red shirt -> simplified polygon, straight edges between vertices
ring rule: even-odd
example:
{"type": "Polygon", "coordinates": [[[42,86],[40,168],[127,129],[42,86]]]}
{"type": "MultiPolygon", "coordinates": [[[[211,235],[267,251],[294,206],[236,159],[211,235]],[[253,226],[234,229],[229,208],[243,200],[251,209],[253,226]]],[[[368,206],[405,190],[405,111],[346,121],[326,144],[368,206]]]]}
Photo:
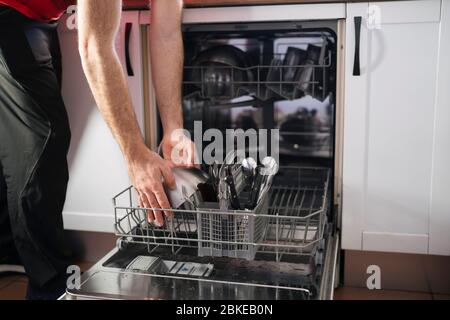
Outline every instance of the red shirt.
{"type": "Polygon", "coordinates": [[[39,21],[47,22],[56,20],[60,18],[65,12],[69,6],[77,2],[74,0],[0,0],[0,5],[5,5],[10,7],[21,13],[31,19],[39,21]]]}

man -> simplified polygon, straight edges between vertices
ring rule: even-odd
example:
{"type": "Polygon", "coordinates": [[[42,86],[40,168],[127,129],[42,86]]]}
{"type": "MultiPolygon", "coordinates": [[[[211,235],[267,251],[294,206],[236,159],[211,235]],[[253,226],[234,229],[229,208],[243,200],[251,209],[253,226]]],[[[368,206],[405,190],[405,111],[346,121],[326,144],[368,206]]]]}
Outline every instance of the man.
{"type": "MultiPolygon", "coordinates": [[[[70,140],[69,123],[60,91],[61,79],[61,61],[55,23],[73,1],[63,0],[0,0],[0,265],[22,262],[29,277],[28,298],[35,299],[56,298],[65,288],[66,268],[70,263],[70,253],[64,243],[62,216],[68,177],[68,168],[66,158],[70,140]]],[[[162,145],[165,160],[146,147],[136,120],[123,71],[114,49],[114,43],[120,20],[122,0],[78,0],[78,17],[79,49],[84,70],[99,109],[118,143],[127,162],[130,177],[139,194],[141,206],[168,209],[170,205],[163,188],[163,182],[169,187],[174,187],[174,178],[170,169],[175,165],[170,159],[176,145],[186,166],[194,165],[194,148],[192,142],[180,134],[173,134],[183,127],[181,107],[181,90],[183,55],[181,28],[182,0],[152,0],[151,56],[153,77],[164,133],[162,145]]],[[[164,224],[163,213],[149,213],[147,217],[157,225],[164,224]]]]}

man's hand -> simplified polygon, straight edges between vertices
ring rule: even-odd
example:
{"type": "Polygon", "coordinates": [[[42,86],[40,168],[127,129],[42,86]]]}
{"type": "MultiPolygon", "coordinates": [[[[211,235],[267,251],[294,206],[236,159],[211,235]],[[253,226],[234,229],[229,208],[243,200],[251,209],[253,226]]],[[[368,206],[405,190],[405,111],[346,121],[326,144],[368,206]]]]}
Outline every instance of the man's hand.
{"type": "Polygon", "coordinates": [[[182,129],[176,129],[169,134],[165,134],[162,141],[161,145],[164,159],[168,160],[172,162],[174,166],[179,167],[198,167],[199,162],[197,157],[195,145],[191,139],[187,138],[184,134],[182,129]]]}
{"type": "MultiPolygon", "coordinates": [[[[170,209],[171,207],[163,187],[163,183],[172,190],[176,187],[174,177],[171,170],[173,166],[171,162],[163,159],[155,153],[144,146],[133,155],[132,159],[128,161],[129,174],[133,184],[139,195],[140,206],[144,208],[170,209]]],[[[147,217],[150,223],[154,222],[158,226],[163,226],[164,222],[163,211],[153,211],[147,210],[147,217]]],[[[171,210],[164,210],[164,215],[167,217],[173,216],[171,210]]]]}

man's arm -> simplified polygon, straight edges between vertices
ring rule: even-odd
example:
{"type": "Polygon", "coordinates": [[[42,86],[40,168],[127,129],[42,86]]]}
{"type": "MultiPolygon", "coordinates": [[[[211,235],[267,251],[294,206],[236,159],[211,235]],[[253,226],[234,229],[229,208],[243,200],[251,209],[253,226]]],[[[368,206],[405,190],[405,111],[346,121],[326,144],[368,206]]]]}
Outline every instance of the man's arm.
{"type": "Polygon", "coordinates": [[[152,76],[161,119],[165,134],[169,134],[175,130],[183,127],[183,123],[181,103],[181,90],[184,54],[181,29],[181,23],[183,0],[151,0],[151,7],[150,45],[152,76]]]}
{"type": "MultiPolygon", "coordinates": [[[[173,188],[175,184],[174,178],[170,169],[171,163],[163,159],[147,148],[142,137],[132,105],[124,73],[114,48],[115,38],[118,30],[122,8],[122,0],[78,0],[79,49],[82,60],[83,68],[97,104],[105,120],[109,126],[123,153],[127,163],[130,177],[140,197],[141,206],[149,208],[171,208],[162,185],[163,180],[168,186],[173,188]]],[[[161,213],[157,212],[153,217],[153,213],[149,213],[149,220],[155,220],[158,225],[163,225],[163,218],[161,213]]],[[[166,126],[170,127],[171,119],[165,119],[166,126]]],[[[177,111],[171,112],[180,117],[177,111]]],[[[176,125],[178,127],[177,118],[174,118],[176,125]]],[[[170,111],[164,115],[170,116],[170,111]]],[[[171,212],[165,212],[166,216],[171,212]]]]}
{"type": "Polygon", "coordinates": [[[158,107],[164,131],[164,136],[162,142],[164,158],[172,161],[177,165],[192,167],[195,163],[195,148],[193,143],[182,134],[183,122],[181,101],[182,89],[182,79],[184,59],[184,52],[181,26],[182,20],[183,0],[151,0],[150,52],[151,56],[152,75],[158,107]]]}

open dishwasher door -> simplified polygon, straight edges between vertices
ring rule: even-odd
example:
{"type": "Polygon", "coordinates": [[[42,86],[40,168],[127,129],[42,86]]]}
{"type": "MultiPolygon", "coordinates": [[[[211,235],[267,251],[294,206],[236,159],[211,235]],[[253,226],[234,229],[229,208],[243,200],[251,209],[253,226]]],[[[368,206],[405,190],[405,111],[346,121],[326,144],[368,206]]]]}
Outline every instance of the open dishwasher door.
{"type": "Polygon", "coordinates": [[[226,211],[218,209],[174,210],[174,215],[165,226],[159,228],[148,224],[146,211],[133,206],[133,188],[128,188],[115,198],[116,228],[119,239],[117,248],[100,261],[82,277],[81,288],[67,291],[66,298],[81,299],[151,299],[226,300],[331,299],[335,281],[335,271],[338,248],[337,236],[327,216],[330,209],[329,185],[330,177],[329,170],[322,168],[306,168],[282,167],[267,195],[266,205],[263,200],[260,205],[265,211],[234,210],[226,211]],[[234,237],[227,236],[224,241],[224,227],[229,235],[231,227],[234,237]],[[220,255],[218,249],[225,249],[220,255]]]}
{"type": "Polygon", "coordinates": [[[132,272],[118,268],[105,267],[106,262],[120,254],[119,250],[115,249],[82,276],[80,289],[68,289],[66,294],[61,298],[67,300],[199,300],[301,300],[312,299],[329,300],[333,298],[333,291],[335,287],[335,279],[338,248],[338,238],[334,236],[329,238],[330,242],[327,246],[327,254],[324,261],[322,276],[319,282],[318,292],[314,294],[309,290],[304,288],[286,288],[269,285],[247,284],[231,281],[225,282],[212,279],[198,279],[175,276],[164,276],[140,272],[132,272]]]}

